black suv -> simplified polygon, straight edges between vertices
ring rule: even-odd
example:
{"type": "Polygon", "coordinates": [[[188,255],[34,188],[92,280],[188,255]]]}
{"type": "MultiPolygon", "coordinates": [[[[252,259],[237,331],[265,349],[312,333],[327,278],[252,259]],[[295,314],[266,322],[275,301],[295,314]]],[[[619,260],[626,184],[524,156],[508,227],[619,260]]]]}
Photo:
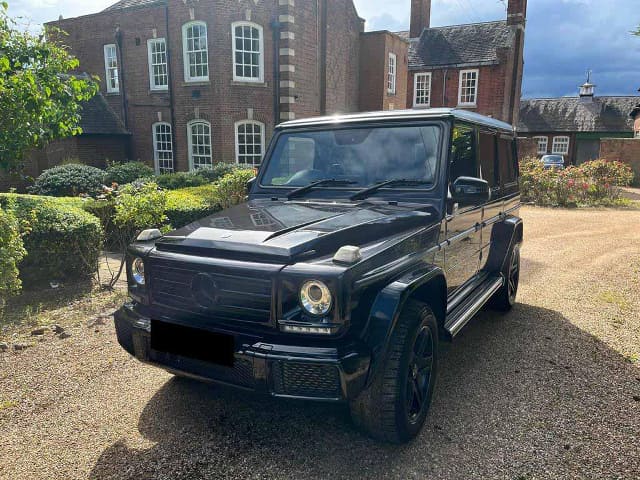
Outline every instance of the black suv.
{"type": "Polygon", "coordinates": [[[249,183],[249,201],[161,237],[158,231],[145,231],[129,249],[127,267],[131,301],[114,315],[120,344],[139,359],[181,376],[222,383],[280,397],[348,402],[355,422],[379,440],[404,442],[418,435],[430,405],[438,369],[438,343],[452,339],[487,302],[504,311],[514,304],[518,283],[523,224],[518,216],[520,204],[516,139],[511,125],[455,108],[420,111],[369,113],[289,122],[278,126],[257,177],[249,183]]]}

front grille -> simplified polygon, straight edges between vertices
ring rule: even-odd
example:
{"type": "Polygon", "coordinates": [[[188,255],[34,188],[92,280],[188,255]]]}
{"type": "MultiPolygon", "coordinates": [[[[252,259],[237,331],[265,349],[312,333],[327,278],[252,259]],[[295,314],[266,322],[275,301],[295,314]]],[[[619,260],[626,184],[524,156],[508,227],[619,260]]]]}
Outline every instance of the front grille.
{"type": "Polygon", "coordinates": [[[208,266],[193,268],[189,266],[175,266],[168,263],[151,263],[150,268],[150,289],[153,304],[168,307],[217,319],[247,322],[266,323],[270,321],[272,294],[272,279],[250,277],[242,273],[218,269],[208,266]],[[202,281],[203,276],[207,277],[202,281]]]}
{"type": "Polygon", "coordinates": [[[209,379],[230,384],[251,388],[256,388],[256,383],[253,368],[253,364],[249,359],[241,358],[235,358],[234,366],[230,368],[184,357],[173,355],[167,353],[150,350],[149,357],[150,361],[160,364],[175,370],[193,374],[209,379]]]}
{"type": "Polygon", "coordinates": [[[272,365],[272,378],[275,393],[285,395],[318,398],[333,399],[341,397],[340,380],[338,369],[334,366],[329,365],[285,362],[274,361],[272,365]]]}

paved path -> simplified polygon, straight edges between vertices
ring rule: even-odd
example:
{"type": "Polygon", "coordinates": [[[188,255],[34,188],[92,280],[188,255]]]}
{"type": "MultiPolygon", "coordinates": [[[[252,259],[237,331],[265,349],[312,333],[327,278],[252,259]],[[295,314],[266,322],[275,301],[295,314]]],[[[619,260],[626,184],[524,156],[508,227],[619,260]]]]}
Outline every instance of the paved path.
{"type": "Polygon", "coordinates": [[[81,478],[182,479],[211,478],[283,478],[574,479],[640,479],[640,283],[640,211],[570,211],[527,208],[523,211],[526,225],[520,304],[508,315],[482,312],[445,353],[434,403],[423,433],[414,443],[401,447],[379,445],[352,429],[346,409],[332,405],[313,405],[255,397],[220,388],[176,379],[159,370],[139,364],[118,348],[111,324],[76,332],[69,340],[49,340],[24,352],[0,354],[0,403],[0,438],[0,479],[81,478]]]}

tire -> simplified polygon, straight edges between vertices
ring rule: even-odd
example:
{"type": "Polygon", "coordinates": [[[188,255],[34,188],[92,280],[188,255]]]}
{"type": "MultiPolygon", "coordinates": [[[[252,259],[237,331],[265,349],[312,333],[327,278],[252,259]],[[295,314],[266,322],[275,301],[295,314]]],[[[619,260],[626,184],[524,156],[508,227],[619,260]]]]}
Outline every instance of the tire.
{"type": "Polygon", "coordinates": [[[387,354],[373,383],[354,400],[350,404],[352,418],[355,424],[374,438],[381,441],[399,444],[404,443],[416,437],[424,424],[431,402],[437,376],[438,356],[438,325],[435,316],[427,304],[409,300],[403,310],[391,338],[387,354]]]}
{"type": "Polygon", "coordinates": [[[505,284],[496,293],[491,299],[490,306],[495,310],[506,312],[512,309],[516,302],[516,298],[519,285],[520,267],[520,244],[516,244],[509,253],[508,260],[503,269],[502,273],[505,279],[505,284]]]}

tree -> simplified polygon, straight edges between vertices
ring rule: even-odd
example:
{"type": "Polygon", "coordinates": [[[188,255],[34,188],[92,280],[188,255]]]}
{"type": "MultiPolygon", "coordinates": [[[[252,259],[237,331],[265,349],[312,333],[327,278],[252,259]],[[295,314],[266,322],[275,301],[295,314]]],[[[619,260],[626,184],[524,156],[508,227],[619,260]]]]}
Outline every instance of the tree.
{"type": "Polygon", "coordinates": [[[77,68],[79,64],[65,49],[50,41],[43,35],[38,36],[18,30],[15,23],[7,14],[8,4],[0,0],[0,170],[15,170],[19,168],[25,154],[29,149],[42,146],[51,141],[82,133],[80,126],[80,103],[93,97],[97,91],[97,84],[90,78],[82,78],[68,74],[77,68]]]}

